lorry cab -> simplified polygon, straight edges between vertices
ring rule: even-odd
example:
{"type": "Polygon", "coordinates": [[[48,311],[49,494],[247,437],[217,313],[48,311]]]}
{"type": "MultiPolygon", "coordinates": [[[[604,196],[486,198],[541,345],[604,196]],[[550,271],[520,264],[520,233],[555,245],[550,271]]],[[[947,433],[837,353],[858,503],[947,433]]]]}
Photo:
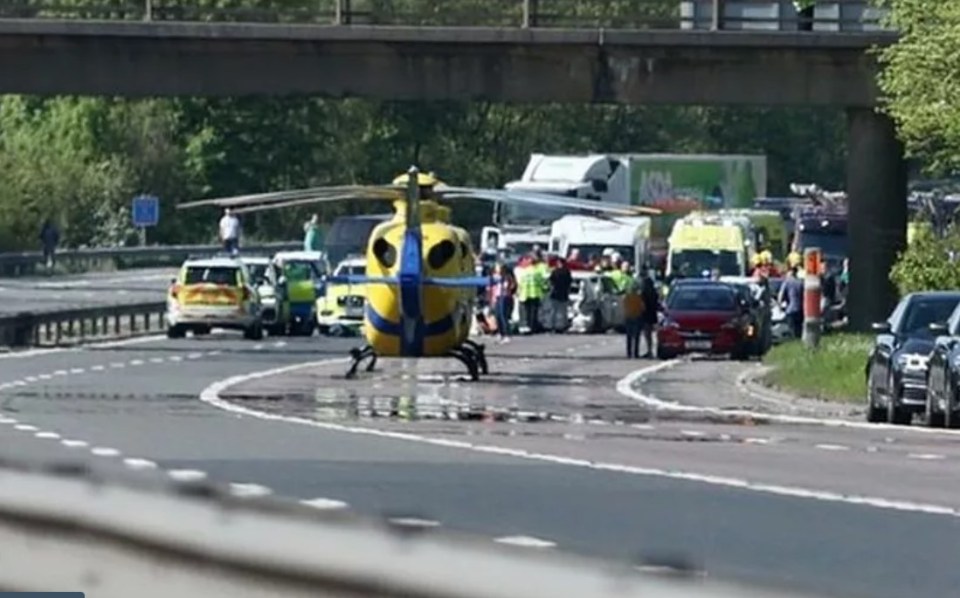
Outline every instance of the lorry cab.
{"type": "Polygon", "coordinates": [[[755,242],[755,230],[747,218],[704,212],[695,212],[676,222],[669,238],[666,272],[666,278],[702,277],[717,269],[721,276],[748,276],[750,262],[756,251],[755,242]]]}

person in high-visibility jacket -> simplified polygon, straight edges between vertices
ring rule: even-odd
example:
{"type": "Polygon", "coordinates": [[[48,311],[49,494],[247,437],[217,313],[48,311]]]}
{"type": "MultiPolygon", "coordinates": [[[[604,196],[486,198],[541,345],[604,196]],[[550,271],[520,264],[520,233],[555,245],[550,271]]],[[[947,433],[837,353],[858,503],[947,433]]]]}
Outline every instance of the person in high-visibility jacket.
{"type": "Polygon", "coordinates": [[[529,262],[515,271],[518,285],[518,297],[522,312],[521,316],[523,321],[531,334],[541,331],[539,316],[540,307],[545,293],[548,278],[545,274],[546,268],[539,255],[534,254],[529,257],[529,262]]]}
{"type": "Polygon", "coordinates": [[[604,273],[611,281],[617,293],[626,292],[633,279],[630,273],[630,266],[629,262],[623,261],[619,269],[609,271],[604,273]]]}

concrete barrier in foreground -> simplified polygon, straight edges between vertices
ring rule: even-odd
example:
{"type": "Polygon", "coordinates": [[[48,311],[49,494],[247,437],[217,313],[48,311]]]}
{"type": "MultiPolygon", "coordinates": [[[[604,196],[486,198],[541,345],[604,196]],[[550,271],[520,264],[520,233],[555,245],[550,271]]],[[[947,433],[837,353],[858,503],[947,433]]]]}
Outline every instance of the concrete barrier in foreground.
{"type": "Polygon", "coordinates": [[[231,497],[213,485],[170,482],[160,476],[139,474],[129,480],[93,479],[86,471],[60,467],[58,472],[0,464],[0,589],[16,591],[82,591],[97,598],[170,598],[365,596],[496,598],[555,597],[602,598],[641,596],[645,598],[689,597],[746,598],[788,596],[773,590],[724,585],[705,580],[669,579],[556,553],[506,546],[436,530],[412,531],[342,512],[320,511],[280,499],[231,497]]]}

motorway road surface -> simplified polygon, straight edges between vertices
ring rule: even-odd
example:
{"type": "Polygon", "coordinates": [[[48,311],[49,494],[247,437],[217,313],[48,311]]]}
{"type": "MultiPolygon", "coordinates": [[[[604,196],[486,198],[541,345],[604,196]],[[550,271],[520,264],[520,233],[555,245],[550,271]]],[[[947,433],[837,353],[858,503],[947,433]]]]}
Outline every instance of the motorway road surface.
{"type": "Polygon", "coordinates": [[[27,311],[37,312],[154,301],[163,301],[171,279],[176,275],[176,269],[160,269],[154,268],[64,276],[48,277],[0,278],[0,314],[4,315],[27,311]]]}
{"type": "Polygon", "coordinates": [[[382,360],[379,370],[354,381],[343,381],[343,352],[356,341],[324,338],[245,341],[231,334],[200,339],[140,339],[76,350],[40,351],[26,357],[0,355],[0,454],[71,456],[103,469],[140,469],[180,479],[206,477],[232,484],[236,493],[252,495],[270,493],[312,502],[319,508],[348,507],[367,514],[418,519],[420,524],[475,532],[496,540],[634,561],[680,558],[717,577],[765,581],[842,596],[945,596],[960,588],[960,569],[953,564],[960,547],[960,434],[885,427],[760,423],[758,419],[653,409],[656,399],[742,408],[749,400],[730,389],[742,365],[712,362],[685,363],[648,375],[631,387],[624,377],[656,363],[622,359],[619,337],[541,336],[490,347],[493,375],[481,384],[464,381],[457,362],[382,360]],[[276,375],[244,376],[277,368],[288,368],[276,375]]]}

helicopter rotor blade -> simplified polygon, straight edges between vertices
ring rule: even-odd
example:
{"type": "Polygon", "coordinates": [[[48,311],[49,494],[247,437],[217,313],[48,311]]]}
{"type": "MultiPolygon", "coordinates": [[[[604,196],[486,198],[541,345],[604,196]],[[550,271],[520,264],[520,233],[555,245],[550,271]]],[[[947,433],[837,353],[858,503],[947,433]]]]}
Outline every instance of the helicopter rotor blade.
{"type": "Polygon", "coordinates": [[[448,199],[474,199],[511,204],[528,204],[572,209],[577,210],[623,216],[654,215],[662,214],[661,210],[650,207],[611,203],[573,198],[541,193],[453,187],[444,186],[434,189],[438,196],[448,199]]]}
{"type": "Polygon", "coordinates": [[[177,206],[178,209],[188,209],[199,207],[211,206],[236,208],[265,205],[303,199],[331,197],[342,198],[355,198],[390,200],[402,197],[403,189],[390,185],[363,186],[358,185],[310,188],[209,199],[182,203],[177,206]]]}
{"type": "Polygon", "coordinates": [[[339,195],[312,197],[308,197],[280,202],[276,202],[264,204],[250,205],[234,208],[233,212],[239,214],[248,213],[292,207],[334,202],[343,201],[382,201],[388,199],[395,199],[397,198],[376,197],[372,197],[368,195],[344,194],[339,195]]]}

